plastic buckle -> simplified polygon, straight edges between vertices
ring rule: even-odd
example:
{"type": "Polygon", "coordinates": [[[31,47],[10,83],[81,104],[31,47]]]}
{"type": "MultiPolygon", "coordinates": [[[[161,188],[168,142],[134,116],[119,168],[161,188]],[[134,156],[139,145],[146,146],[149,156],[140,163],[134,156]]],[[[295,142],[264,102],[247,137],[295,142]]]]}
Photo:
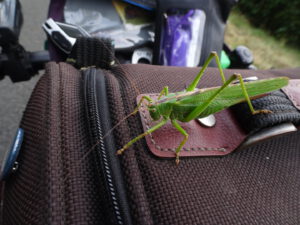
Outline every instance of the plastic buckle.
{"type": "Polygon", "coordinates": [[[277,137],[291,133],[297,131],[297,129],[293,123],[284,123],[282,124],[281,124],[266,128],[262,129],[254,134],[250,136],[240,145],[239,149],[242,149],[248,147],[266,140],[272,138],[277,137]]]}

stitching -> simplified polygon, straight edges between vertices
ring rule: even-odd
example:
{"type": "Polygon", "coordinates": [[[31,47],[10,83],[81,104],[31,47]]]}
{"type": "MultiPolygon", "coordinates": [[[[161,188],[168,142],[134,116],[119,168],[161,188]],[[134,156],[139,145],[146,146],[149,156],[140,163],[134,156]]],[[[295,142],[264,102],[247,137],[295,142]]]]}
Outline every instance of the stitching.
{"type": "MultiPolygon", "coordinates": [[[[182,150],[187,151],[213,151],[226,152],[227,150],[227,148],[226,147],[220,148],[212,148],[202,147],[188,148],[184,148],[183,146],[182,150]]],[[[152,143],[155,147],[157,149],[161,151],[168,151],[175,152],[176,148],[163,148],[159,145],[156,142],[153,137],[151,133],[150,134],[150,139],[152,143]]],[[[150,125],[149,121],[146,116],[146,108],[144,104],[142,102],[140,112],[142,115],[144,119],[147,131],[150,127],[150,125]]],[[[155,95],[151,94],[148,96],[157,96],[155,95]]]]}

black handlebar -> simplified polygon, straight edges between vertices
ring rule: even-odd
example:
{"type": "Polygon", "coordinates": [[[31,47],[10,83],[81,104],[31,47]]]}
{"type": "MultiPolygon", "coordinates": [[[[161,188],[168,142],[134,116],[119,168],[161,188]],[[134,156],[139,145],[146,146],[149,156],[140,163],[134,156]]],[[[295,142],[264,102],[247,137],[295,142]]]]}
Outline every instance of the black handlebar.
{"type": "Polygon", "coordinates": [[[48,51],[31,52],[27,52],[20,44],[13,44],[15,45],[10,45],[3,48],[2,46],[2,52],[0,55],[0,79],[3,79],[5,75],[9,76],[13,82],[17,82],[29,80],[33,76],[37,74],[39,70],[43,69],[46,62],[50,61],[50,57],[48,51]]]}

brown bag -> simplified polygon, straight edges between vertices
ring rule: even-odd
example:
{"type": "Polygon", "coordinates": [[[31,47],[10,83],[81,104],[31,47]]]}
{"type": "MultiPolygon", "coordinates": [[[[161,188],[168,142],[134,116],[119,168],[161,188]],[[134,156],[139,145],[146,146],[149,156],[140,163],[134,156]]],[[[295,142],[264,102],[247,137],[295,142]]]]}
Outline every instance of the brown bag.
{"type": "MultiPolygon", "coordinates": [[[[110,70],[104,70],[89,68],[81,72],[66,63],[48,63],[46,73],[40,80],[34,90],[23,117],[21,126],[24,130],[24,139],[18,159],[19,169],[6,180],[3,198],[3,224],[173,224],[299,224],[300,198],[300,132],[294,132],[279,138],[271,138],[261,143],[239,150],[234,149],[231,153],[224,156],[202,156],[192,155],[181,158],[180,164],[176,166],[174,157],[157,156],[149,149],[145,140],[140,140],[120,156],[116,156],[116,151],[134,137],[143,132],[140,114],[124,119],[136,106],[136,96],[141,93],[159,93],[164,85],[168,85],[171,92],[182,91],[198,72],[200,68],[182,68],[142,65],[128,65],[115,67],[110,70]]],[[[300,69],[253,71],[240,71],[245,77],[254,76],[261,78],[274,77],[283,75],[295,79],[300,74],[300,69]]],[[[199,87],[208,87],[221,85],[217,69],[209,68],[199,87]]],[[[219,132],[232,138],[227,140],[234,142],[238,139],[237,145],[242,144],[252,132],[240,131],[244,136],[238,137],[225,128],[219,132]]],[[[163,128],[160,135],[169,135],[168,128],[163,128]]],[[[219,133],[211,132],[211,136],[222,137],[219,133]]],[[[234,72],[228,69],[225,73],[227,77],[234,72]]],[[[211,142],[207,140],[198,140],[207,143],[211,142]]],[[[237,127],[241,123],[235,121],[237,127]]]]}

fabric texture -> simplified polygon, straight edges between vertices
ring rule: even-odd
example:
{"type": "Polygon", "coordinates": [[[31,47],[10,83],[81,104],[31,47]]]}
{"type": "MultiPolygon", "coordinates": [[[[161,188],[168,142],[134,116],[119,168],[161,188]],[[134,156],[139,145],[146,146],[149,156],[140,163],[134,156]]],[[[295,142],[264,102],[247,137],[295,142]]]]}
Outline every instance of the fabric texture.
{"type": "Polygon", "coordinates": [[[25,111],[21,125],[25,132],[21,151],[18,160],[20,166],[18,171],[5,184],[5,188],[3,208],[3,224],[109,224],[109,220],[103,213],[106,206],[101,183],[101,177],[97,176],[92,155],[84,156],[90,147],[84,112],[81,79],[80,73],[70,65],[51,63],[47,65],[45,74],[40,80],[34,90],[25,111]]]}
{"type": "Polygon", "coordinates": [[[269,110],[273,113],[265,114],[258,114],[253,116],[250,111],[248,104],[245,103],[234,106],[233,109],[237,118],[247,132],[255,132],[262,128],[269,127],[283,123],[290,122],[296,125],[300,125],[300,113],[299,111],[282,91],[276,91],[266,96],[252,101],[253,106],[255,110],[264,109],[269,110]]]}
{"type": "MultiPolygon", "coordinates": [[[[240,151],[236,151],[225,157],[206,157],[182,158],[178,167],[173,160],[157,158],[148,150],[144,140],[139,141],[120,156],[125,186],[131,214],[134,224],[185,224],[299,224],[300,197],[299,193],[300,185],[300,133],[296,132],[286,136],[270,140],[240,151]]],[[[39,81],[28,104],[21,125],[25,132],[25,137],[19,158],[19,170],[9,178],[5,185],[3,208],[3,224],[112,224],[106,213],[107,203],[103,178],[96,171],[87,130],[82,87],[82,80],[79,72],[70,65],[49,63],[47,67],[46,73],[39,81]]],[[[169,85],[171,93],[185,88],[198,72],[200,68],[182,68],[140,65],[115,66],[111,71],[106,71],[107,93],[110,109],[112,125],[116,124],[136,108],[136,96],[141,93],[158,93],[165,85],[169,85]]],[[[120,123],[113,132],[118,149],[142,132],[142,126],[138,114],[120,123]]],[[[227,78],[234,72],[240,72],[245,76],[257,76],[261,78],[273,77],[285,75],[295,79],[300,73],[299,69],[292,70],[250,71],[225,71],[227,78]]],[[[220,85],[222,82],[217,69],[207,69],[199,88],[220,85]]]]}
{"type": "MultiPolygon", "coordinates": [[[[241,151],[237,151],[225,157],[206,157],[182,158],[178,167],[172,159],[161,159],[156,157],[148,150],[144,139],[138,142],[121,156],[124,170],[124,178],[127,185],[127,191],[130,202],[132,216],[136,224],[296,224],[300,223],[299,212],[299,190],[300,182],[299,164],[300,132],[295,132],[284,137],[272,139],[241,151]]],[[[108,82],[113,88],[107,90],[111,97],[111,114],[115,123],[133,111],[136,103],[136,96],[141,93],[159,93],[165,85],[169,86],[171,92],[183,90],[191,81],[200,69],[194,68],[182,68],[139,65],[133,66],[128,65],[113,69],[115,76],[108,74],[108,82]]],[[[128,119],[114,131],[118,147],[120,148],[143,131],[138,115],[128,119]]],[[[273,77],[285,75],[296,79],[300,70],[246,71],[229,70],[225,71],[227,77],[237,71],[245,76],[257,76],[261,78],[273,77]]],[[[198,87],[209,87],[223,84],[216,69],[208,69],[198,87]]]]}
{"type": "Polygon", "coordinates": [[[114,48],[112,40],[107,38],[95,38],[85,37],[77,38],[76,42],[73,48],[71,53],[68,58],[74,61],[74,67],[79,68],[93,66],[104,69],[110,69],[110,68],[114,61],[114,48]]]}

